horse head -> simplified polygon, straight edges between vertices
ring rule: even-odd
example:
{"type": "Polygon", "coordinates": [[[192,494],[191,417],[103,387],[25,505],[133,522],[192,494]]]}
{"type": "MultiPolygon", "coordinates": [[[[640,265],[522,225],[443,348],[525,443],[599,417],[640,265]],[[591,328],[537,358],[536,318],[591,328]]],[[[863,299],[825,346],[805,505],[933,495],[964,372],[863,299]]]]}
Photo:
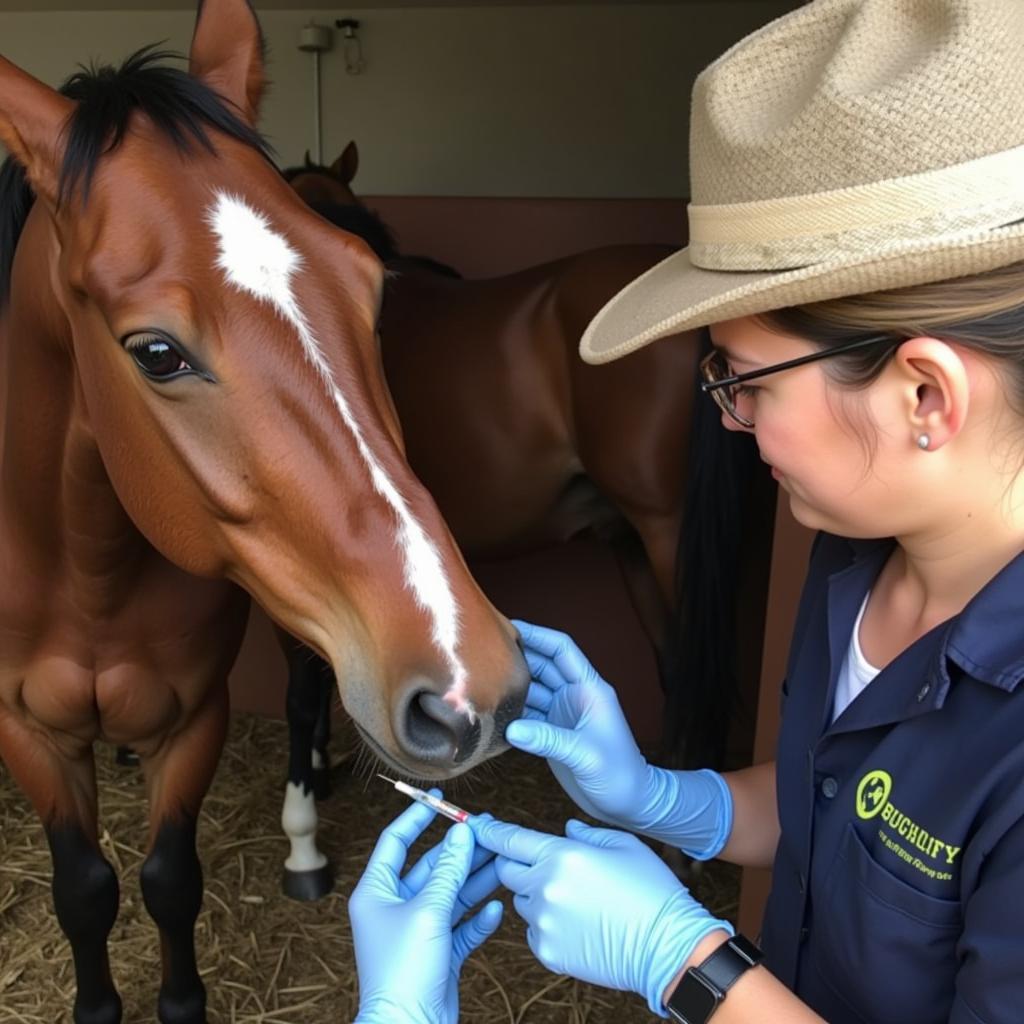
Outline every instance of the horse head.
{"type": "Polygon", "coordinates": [[[33,288],[47,288],[48,304],[32,314],[53,345],[55,372],[72,373],[76,421],[96,448],[114,494],[142,536],[167,560],[195,575],[228,578],[246,589],[280,625],[323,656],[335,670],[343,703],[374,752],[404,774],[432,778],[450,778],[503,748],[503,727],[521,708],[528,677],[512,626],[483,598],[434,504],[407,466],[398,420],[383,379],[376,330],[383,268],[363,242],[327,224],[308,209],[274,168],[254,127],[264,81],[262,40],[254,14],[246,0],[206,0],[200,6],[187,71],[155,63],[153,53],[136,54],[120,71],[76,76],[60,94],[0,58],[0,138],[21,165],[37,198],[21,235],[33,288]]]}
{"type": "Polygon", "coordinates": [[[342,205],[358,204],[359,200],[350,187],[358,169],[359,157],[356,141],[350,141],[341,154],[330,166],[321,165],[312,161],[307,149],[303,164],[286,169],[283,173],[286,179],[307,204],[330,203],[342,205]]]}

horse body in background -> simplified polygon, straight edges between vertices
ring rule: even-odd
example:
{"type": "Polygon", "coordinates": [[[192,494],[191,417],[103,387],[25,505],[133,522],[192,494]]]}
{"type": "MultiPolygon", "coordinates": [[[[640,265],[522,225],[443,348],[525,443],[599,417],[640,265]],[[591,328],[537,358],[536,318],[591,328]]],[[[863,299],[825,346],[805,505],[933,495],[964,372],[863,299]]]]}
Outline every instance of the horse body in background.
{"type": "MultiPolygon", "coordinates": [[[[590,532],[615,531],[617,519],[624,518],[641,539],[650,569],[631,582],[634,598],[649,584],[660,592],[647,600],[668,607],[674,596],[673,569],[683,513],[688,436],[696,393],[695,366],[701,339],[694,333],[675,338],[659,352],[652,347],[615,366],[589,366],[578,357],[578,340],[590,317],[614,291],[670,252],[657,246],[599,249],[498,278],[475,281],[452,280],[419,269],[405,270],[387,286],[381,321],[382,355],[385,375],[405,433],[409,462],[444,512],[461,549],[470,557],[509,555],[590,532]],[[640,463],[623,457],[622,450],[636,444],[642,427],[650,444],[649,458],[640,463]]],[[[648,614],[644,620],[653,640],[660,644],[663,623],[648,614]]]]}
{"type": "MultiPolygon", "coordinates": [[[[619,289],[673,251],[668,246],[626,245],[596,249],[493,279],[456,280],[400,256],[387,229],[356,199],[349,188],[358,163],[353,143],[331,168],[297,167],[283,173],[294,189],[332,223],[371,240],[388,269],[380,324],[382,363],[404,436],[410,465],[436,501],[467,558],[505,556],[589,533],[608,540],[616,553],[634,606],[657,654],[666,696],[666,752],[682,747],[690,763],[721,764],[735,700],[736,600],[745,550],[768,544],[773,491],[749,438],[720,429],[715,405],[698,395],[696,371],[706,340],[704,332],[687,332],[607,365],[587,366],[578,355],[578,341],[591,318],[619,289]]],[[[316,664],[290,656],[289,718],[293,736],[293,767],[308,763],[305,749],[316,707],[316,664]]]]}
{"type": "Polygon", "coordinates": [[[408,470],[396,419],[380,371],[374,329],[380,300],[381,267],[364,243],[327,226],[281,181],[253,127],[263,80],[260,29],[246,0],[207,0],[200,6],[187,75],[143,51],[120,68],[76,75],[59,94],[0,58],[0,139],[12,154],[0,176],[0,753],[41,817],[52,851],[54,907],[75,954],[75,1024],[116,1024],[122,1015],[105,948],[118,906],[118,879],[99,849],[93,742],[129,744],[141,757],[150,804],[150,828],[140,886],[160,931],[164,965],[157,1013],[165,1024],[205,1022],[205,992],[196,967],[193,932],[203,893],[195,834],[198,814],[222,748],[227,719],[227,675],[242,638],[251,594],[277,622],[331,664],[345,706],[374,752],[401,773],[449,779],[502,749],[502,725],[520,709],[528,678],[513,632],[473,583],[433,501],[408,470]]]}

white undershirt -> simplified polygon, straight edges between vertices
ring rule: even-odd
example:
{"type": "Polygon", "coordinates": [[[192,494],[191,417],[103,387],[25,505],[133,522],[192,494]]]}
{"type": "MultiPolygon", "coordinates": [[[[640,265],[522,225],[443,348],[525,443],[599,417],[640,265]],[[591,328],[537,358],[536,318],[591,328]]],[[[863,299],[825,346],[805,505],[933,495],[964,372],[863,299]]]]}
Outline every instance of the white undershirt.
{"type": "Polygon", "coordinates": [[[865,596],[853,628],[849,646],[838,679],[834,699],[832,721],[836,720],[849,705],[868,685],[881,670],[869,663],[864,656],[859,638],[861,624],[870,595],[870,591],[865,596]]]}

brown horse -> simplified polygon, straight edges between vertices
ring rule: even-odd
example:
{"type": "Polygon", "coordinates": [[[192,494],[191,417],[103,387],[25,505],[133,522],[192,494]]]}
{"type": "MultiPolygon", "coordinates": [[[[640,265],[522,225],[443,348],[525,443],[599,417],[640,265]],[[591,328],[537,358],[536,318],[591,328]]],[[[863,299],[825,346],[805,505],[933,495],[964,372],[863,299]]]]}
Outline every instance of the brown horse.
{"type": "Polygon", "coordinates": [[[205,993],[196,968],[193,931],[203,891],[195,840],[198,813],[221,751],[228,713],[226,679],[242,637],[251,594],[280,624],[331,664],[345,705],[375,753],[403,774],[450,778],[500,750],[504,722],[518,713],[528,679],[513,629],[479,593],[434,503],[408,469],[375,338],[383,271],[368,247],[316,217],[281,179],[254,128],[263,80],[262,39],[246,0],[207,0],[200,5],[187,74],[143,50],[121,67],[77,74],[59,94],[0,58],[0,139],[12,155],[0,177],[0,753],[42,818],[53,856],[53,900],[76,961],[76,1024],[113,1024],[122,1016],[105,945],[119,905],[117,876],[98,848],[93,743],[99,739],[132,746],[141,756],[150,801],[150,833],[140,887],[163,940],[159,1020],[188,1024],[205,1021],[205,993]]]}
{"type": "MultiPolygon", "coordinates": [[[[748,437],[720,429],[714,404],[697,394],[697,362],[707,342],[703,331],[683,334],[604,366],[588,366],[578,357],[578,341],[589,320],[616,291],[672,251],[668,246],[632,245],[597,249],[484,281],[454,279],[401,255],[388,228],[351,193],[359,158],[353,142],[330,168],[307,163],[282,172],[294,189],[328,220],[367,239],[389,269],[380,324],[385,374],[404,433],[410,465],[432,494],[467,558],[507,555],[588,533],[607,538],[616,552],[634,605],[659,658],[667,703],[665,750],[696,764],[722,764],[736,698],[737,601],[739,588],[756,597],[745,618],[746,655],[759,647],[758,593],[765,566],[772,522],[773,487],[748,437]]],[[[314,727],[318,667],[293,650],[289,652],[293,771],[303,770],[314,727]]]]}

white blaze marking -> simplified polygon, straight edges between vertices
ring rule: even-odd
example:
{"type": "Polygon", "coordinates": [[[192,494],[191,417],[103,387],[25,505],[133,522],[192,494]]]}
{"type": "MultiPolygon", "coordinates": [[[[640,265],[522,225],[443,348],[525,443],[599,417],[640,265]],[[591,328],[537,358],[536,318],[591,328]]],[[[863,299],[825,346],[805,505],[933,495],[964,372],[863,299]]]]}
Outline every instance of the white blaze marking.
{"type": "Polygon", "coordinates": [[[292,276],[303,268],[302,256],[270,224],[266,217],[238,198],[219,191],[207,218],[220,243],[217,264],[231,284],[270,305],[297,331],[304,352],[354,438],[358,450],[368,468],[374,488],[390,504],[398,519],[398,541],[404,557],[405,581],[419,605],[429,613],[433,622],[433,640],[446,656],[454,680],[444,698],[473,720],[476,713],[465,693],[467,673],[457,653],[460,629],[458,608],[437,549],[413,515],[409,507],[368,446],[347,401],[333,379],[329,364],[292,292],[292,276]]]}

